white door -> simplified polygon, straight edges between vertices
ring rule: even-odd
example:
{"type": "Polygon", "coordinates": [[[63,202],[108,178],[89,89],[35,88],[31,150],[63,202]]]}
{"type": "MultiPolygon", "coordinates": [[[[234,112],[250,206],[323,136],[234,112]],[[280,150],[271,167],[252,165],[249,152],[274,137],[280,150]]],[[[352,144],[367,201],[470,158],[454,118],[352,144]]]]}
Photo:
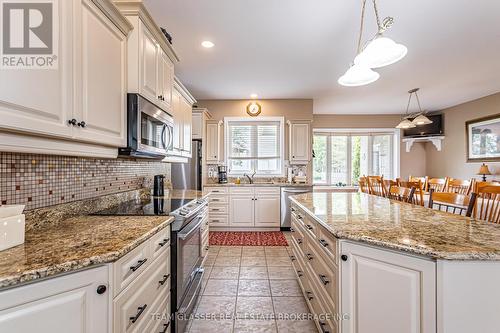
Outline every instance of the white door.
{"type": "Polygon", "coordinates": [[[392,333],[427,333],[436,332],[436,309],[435,262],[429,260],[383,250],[342,241],[341,246],[341,254],[348,257],[341,261],[341,285],[342,313],[349,315],[349,320],[342,320],[342,333],[371,333],[375,332],[392,333]]]}
{"type": "Polygon", "coordinates": [[[6,332],[29,333],[33,332],[42,333],[108,333],[108,308],[111,297],[108,285],[108,267],[101,267],[67,275],[0,292],[0,332],[6,332]],[[102,294],[98,293],[98,286],[105,286],[106,290],[102,294]]]}
{"type": "Polygon", "coordinates": [[[68,124],[68,120],[72,120],[73,108],[73,12],[74,1],[57,1],[59,15],[57,17],[59,25],[58,45],[59,49],[58,55],[59,63],[57,69],[0,69],[0,128],[26,132],[32,134],[36,134],[68,138],[72,137],[73,126],[68,124]]]}
{"type": "Polygon", "coordinates": [[[185,98],[181,98],[181,106],[183,122],[183,133],[182,131],[183,139],[183,156],[188,157],[192,157],[192,147],[191,143],[192,139],[192,106],[185,98]]]}
{"type": "Polygon", "coordinates": [[[183,146],[183,124],[182,111],[181,107],[182,107],[181,101],[182,97],[178,91],[174,89],[172,96],[172,115],[174,123],[173,130],[173,144],[174,154],[181,154],[183,146]]]}
{"type": "Polygon", "coordinates": [[[219,124],[215,123],[207,123],[206,128],[206,163],[216,163],[220,160],[219,151],[219,124]]]}
{"type": "Polygon", "coordinates": [[[193,113],[192,116],[192,139],[202,139],[203,137],[203,131],[202,133],[203,125],[203,115],[199,113],[193,113]]]}
{"type": "Polygon", "coordinates": [[[254,226],[254,198],[252,194],[248,196],[230,196],[230,225],[233,227],[250,227],[254,226]]]}
{"type": "Polygon", "coordinates": [[[125,128],[126,108],[126,36],[112,23],[106,17],[91,0],[82,0],[81,13],[81,30],[82,48],[77,58],[80,63],[78,76],[78,96],[81,101],[78,105],[76,117],[78,124],[74,132],[76,138],[101,144],[119,147],[126,145],[126,132],[125,128]]]}
{"type": "Polygon", "coordinates": [[[280,196],[256,196],[255,205],[255,227],[280,227],[280,196]]]}
{"type": "Polygon", "coordinates": [[[160,48],[160,63],[159,82],[160,88],[159,86],[160,96],[159,94],[160,103],[164,110],[170,112],[172,104],[172,95],[174,76],[174,67],[173,63],[167,55],[160,48]]]}
{"type": "Polygon", "coordinates": [[[158,87],[158,62],[160,49],[154,37],[144,24],[141,23],[140,27],[141,29],[141,59],[142,61],[140,71],[141,81],[140,91],[143,96],[152,102],[159,105],[159,101],[160,90],[158,87]]]}
{"type": "Polygon", "coordinates": [[[308,162],[310,159],[311,148],[310,147],[310,128],[309,124],[292,123],[290,130],[291,130],[290,148],[291,152],[290,157],[291,162],[308,162]]]}

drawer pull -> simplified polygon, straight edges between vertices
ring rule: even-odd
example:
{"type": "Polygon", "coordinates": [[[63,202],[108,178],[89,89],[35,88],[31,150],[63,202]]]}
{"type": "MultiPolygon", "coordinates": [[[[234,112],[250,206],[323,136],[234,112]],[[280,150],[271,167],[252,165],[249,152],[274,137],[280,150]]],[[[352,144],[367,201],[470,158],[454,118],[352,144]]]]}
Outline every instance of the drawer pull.
{"type": "Polygon", "coordinates": [[[220,211],[220,209],[212,208],[212,211],[220,211]]]}
{"type": "Polygon", "coordinates": [[[343,261],[347,261],[348,260],[348,256],[346,255],[341,255],[341,260],[343,261]]]}
{"type": "Polygon", "coordinates": [[[97,294],[101,295],[105,293],[107,289],[108,288],[104,285],[99,285],[96,290],[97,294]]]}
{"type": "Polygon", "coordinates": [[[299,270],[298,269],[297,274],[300,278],[301,277],[303,276],[303,272],[299,270]]]}
{"type": "Polygon", "coordinates": [[[309,253],[307,253],[306,256],[309,261],[313,260],[315,258],[309,253]]]}
{"type": "Polygon", "coordinates": [[[131,266],[130,269],[131,270],[134,272],[140,268],[143,264],[147,262],[147,258],[141,260],[139,260],[137,264],[135,266],[131,266]]]}
{"type": "Polygon", "coordinates": [[[170,240],[171,239],[167,238],[163,240],[163,241],[157,244],[161,247],[162,247],[167,244],[170,240]]]}
{"type": "Polygon", "coordinates": [[[298,238],[297,241],[298,244],[302,244],[303,243],[302,239],[298,238]]]}
{"type": "Polygon", "coordinates": [[[292,255],[293,256],[290,256],[291,261],[295,261],[296,259],[296,257],[292,255]]]}
{"type": "Polygon", "coordinates": [[[295,212],[297,210],[293,207],[291,207],[291,212],[295,212]]]}
{"type": "Polygon", "coordinates": [[[142,305],[144,306],[138,307],[138,311],[136,315],[132,317],[129,317],[130,321],[133,323],[135,323],[140,317],[144,311],[147,307],[147,304],[142,305]]]}
{"type": "Polygon", "coordinates": [[[313,293],[309,291],[306,291],[307,299],[310,301],[314,299],[313,293]]]}
{"type": "Polygon", "coordinates": [[[164,285],[170,276],[170,274],[166,274],[168,275],[163,275],[163,280],[159,281],[158,281],[160,285],[164,285]]]}
{"type": "Polygon", "coordinates": [[[290,229],[290,233],[291,231],[292,233],[296,231],[295,230],[292,226],[290,229]]]}
{"type": "Polygon", "coordinates": [[[214,219],[213,218],[212,222],[220,222],[220,220],[214,219]]]}
{"type": "Polygon", "coordinates": [[[307,226],[306,224],[306,228],[309,230],[313,230],[313,227],[312,226],[308,224],[307,226]]]}
{"type": "Polygon", "coordinates": [[[168,323],[163,325],[164,327],[164,329],[160,332],[158,333],[166,333],[168,329],[170,322],[168,323]]]}
{"type": "Polygon", "coordinates": [[[302,220],[303,217],[299,214],[297,214],[297,219],[302,220]]]}
{"type": "Polygon", "coordinates": [[[330,333],[325,327],[326,325],[327,324],[321,321],[319,321],[319,324],[321,328],[322,333],[330,333]]]}
{"type": "Polygon", "coordinates": [[[328,247],[329,246],[328,242],[325,241],[327,240],[321,239],[319,240],[320,244],[324,247],[328,247]]]}
{"type": "Polygon", "coordinates": [[[212,201],[217,202],[221,201],[219,200],[221,199],[214,199],[216,198],[212,199],[212,201]]]}
{"type": "Polygon", "coordinates": [[[209,225],[209,221],[207,220],[205,223],[205,225],[209,226],[207,225],[209,225]]]}
{"type": "Polygon", "coordinates": [[[206,246],[205,249],[206,250],[208,251],[209,250],[209,246],[206,246]]]}
{"type": "Polygon", "coordinates": [[[323,275],[320,274],[319,277],[321,281],[325,286],[329,283],[331,282],[327,279],[327,276],[323,275]]]}

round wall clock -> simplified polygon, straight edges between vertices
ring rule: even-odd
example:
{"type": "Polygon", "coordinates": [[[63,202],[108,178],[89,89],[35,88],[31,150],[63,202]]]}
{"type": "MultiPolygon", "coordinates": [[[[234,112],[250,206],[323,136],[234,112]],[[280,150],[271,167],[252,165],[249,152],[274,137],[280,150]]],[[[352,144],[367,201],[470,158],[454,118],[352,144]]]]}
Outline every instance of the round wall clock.
{"type": "Polygon", "coordinates": [[[254,117],[259,115],[260,114],[262,109],[260,104],[256,102],[251,102],[247,105],[246,110],[246,111],[249,115],[254,117]]]}

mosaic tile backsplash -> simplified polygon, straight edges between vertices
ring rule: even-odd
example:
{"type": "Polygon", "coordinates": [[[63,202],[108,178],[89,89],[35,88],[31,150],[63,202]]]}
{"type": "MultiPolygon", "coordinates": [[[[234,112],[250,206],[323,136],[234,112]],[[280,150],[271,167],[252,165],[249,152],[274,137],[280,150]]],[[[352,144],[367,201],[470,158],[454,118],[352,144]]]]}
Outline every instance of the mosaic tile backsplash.
{"type": "Polygon", "coordinates": [[[59,204],[147,187],[151,187],[153,175],[164,174],[167,180],[170,180],[170,164],[156,161],[125,159],[106,159],[9,153],[0,153],[0,199],[2,204],[25,204],[27,210],[59,204]]]}

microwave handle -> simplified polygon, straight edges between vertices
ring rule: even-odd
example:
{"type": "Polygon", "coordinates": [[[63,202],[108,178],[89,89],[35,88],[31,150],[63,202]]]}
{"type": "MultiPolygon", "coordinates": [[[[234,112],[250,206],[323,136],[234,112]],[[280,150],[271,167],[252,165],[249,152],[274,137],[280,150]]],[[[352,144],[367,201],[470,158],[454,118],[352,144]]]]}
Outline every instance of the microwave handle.
{"type": "Polygon", "coordinates": [[[174,135],[173,131],[173,127],[172,127],[168,125],[166,125],[170,135],[169,136],[169,140],[167,148],[167,151],[173,149],[173,135],[174,135]]]}
{"type": "Polygon", "coordinates": [[[167,126],[164,124],[162,129],[161,136],[161,142],[164,149],[166,150],[167,148],[165,145],[165,131],[167,126]]]}

